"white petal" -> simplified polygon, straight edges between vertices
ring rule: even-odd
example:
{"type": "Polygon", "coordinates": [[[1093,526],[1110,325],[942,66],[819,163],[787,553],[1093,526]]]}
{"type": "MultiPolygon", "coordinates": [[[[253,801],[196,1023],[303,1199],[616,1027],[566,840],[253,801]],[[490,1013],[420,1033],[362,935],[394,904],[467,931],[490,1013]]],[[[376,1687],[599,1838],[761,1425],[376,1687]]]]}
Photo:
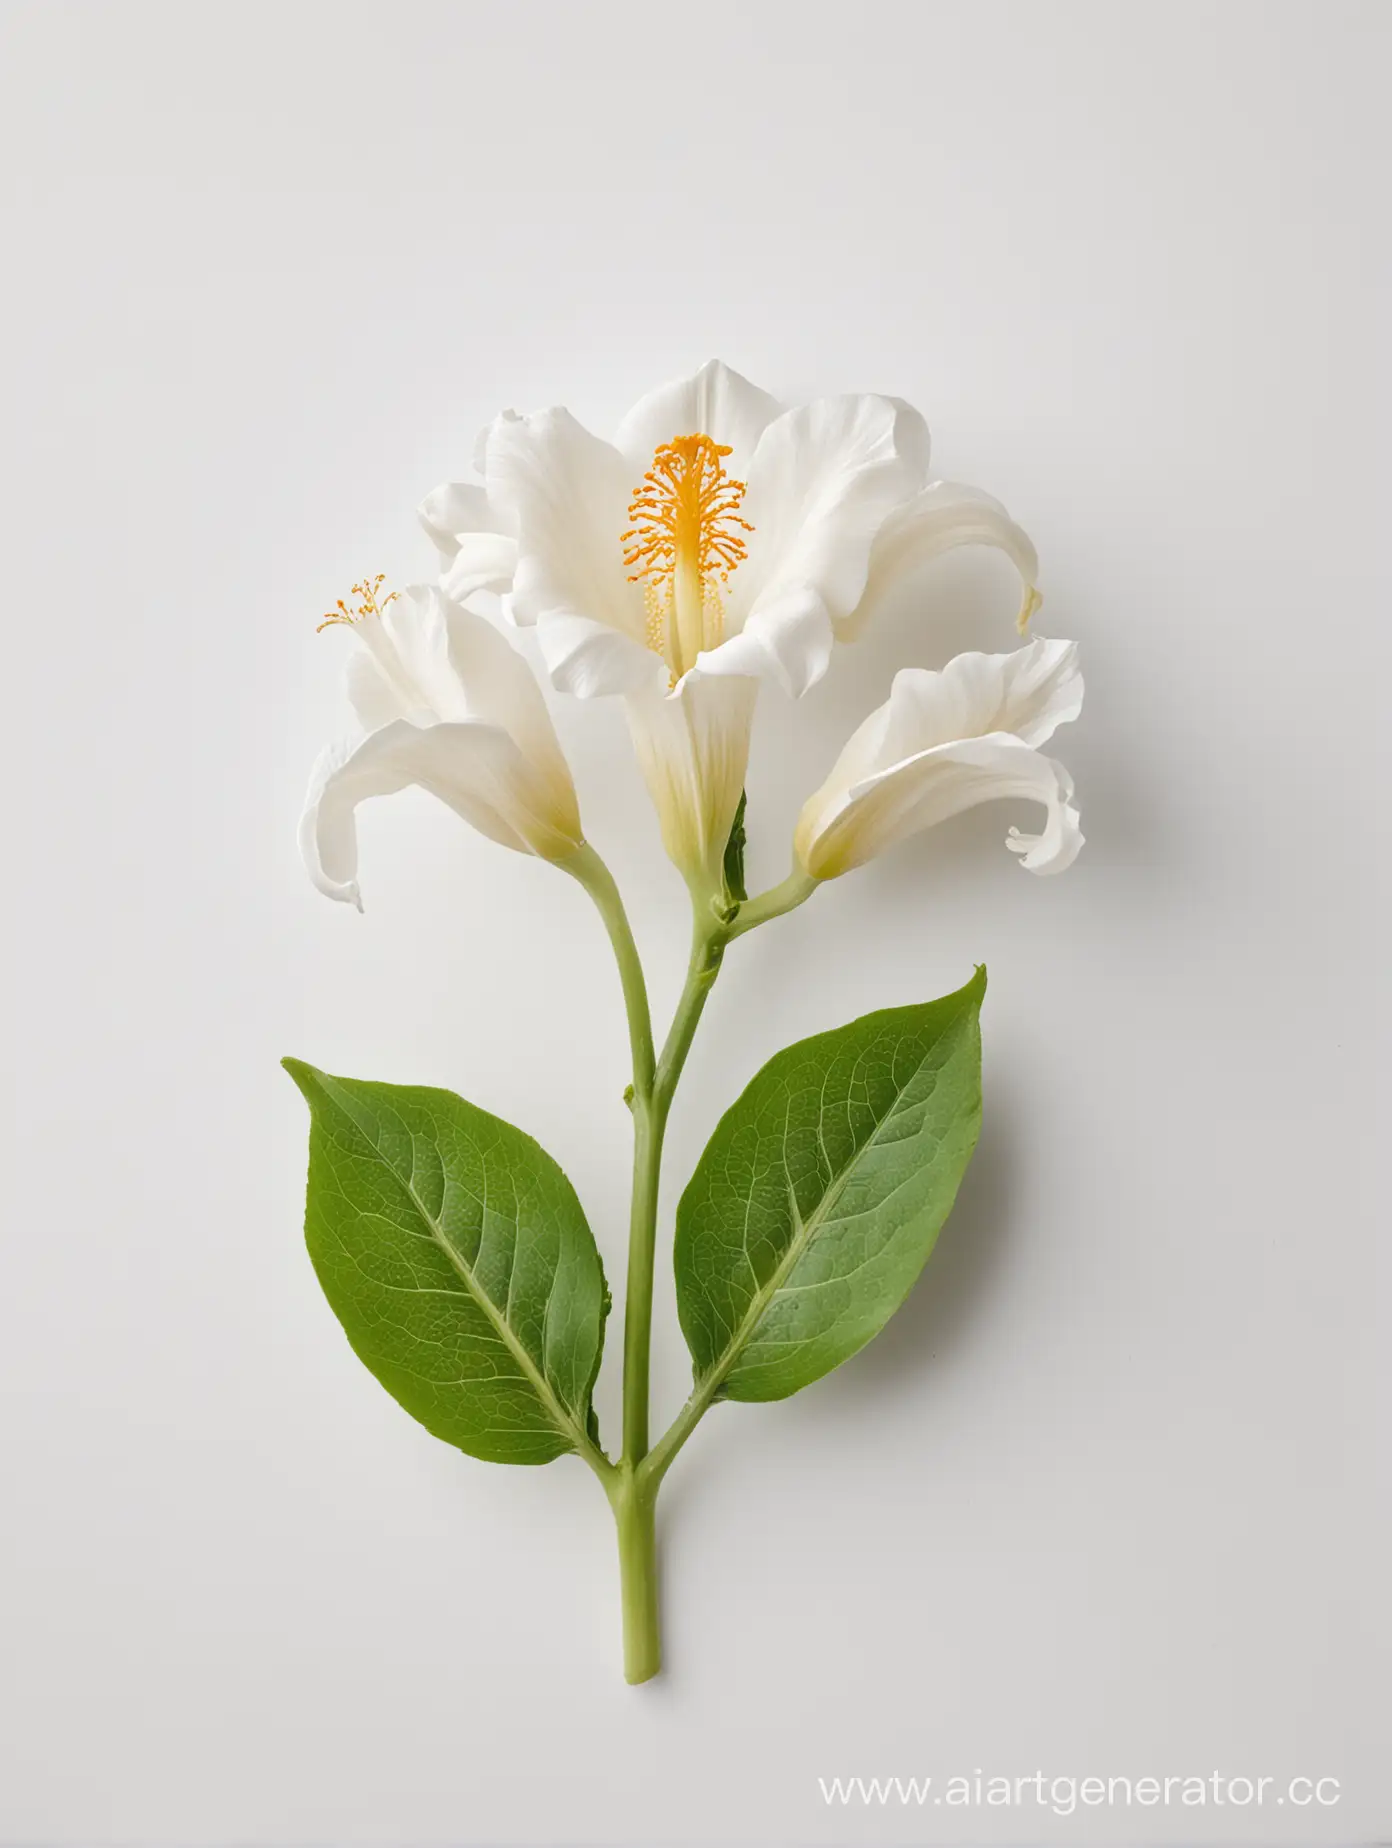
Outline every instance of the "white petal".
{"type": "Polygon", "coordinates": [[[365,799],[394,793],[413,784],[430,791],[486,836],[513,849],[559,859],[574,851],[581,841],[578,814],[557,813],[552,806],[554,792],[523,757],[516,744],[500,728],[474,721],[420,727],[399,719],[358,742],[329,748],[314,767],[300,829],[301,850],[314,884],[329,896],[362,906],[357,880],[356,807],[365,799]]]}
{"type": "Polygon", "coordinates": [[[558,689],[581,698],[634,691],[656,684],[666,686],[666,666],[659,656],[629,635],[583,616],[553,615],[541,619],[536,626],[538,645],[551,682],[558,689]]]}
{"type": "Polygon", "coordinates": [[[1013,826],[1009,829],[1006,844],[1010,850],[1022,856],[1022,864],[1026,869],[1041,875],[1049,875],[1064,871],[1073,864],[1086,840],[1081,830],[1079,810],[1071,803],[1072,781],[1062,766],[1055,763],[1053,767],[1059,776],[1059,800],[1048,806],[1046,826],[1040,834],[1030,836],[1013,826]]]}
{"type": "Polygon", "coordinates": [[[480,614],[442,600],[450,665],[464,696],[464,708],[457,716],[475,718],[498,727],[512,739],[537,776],[554,784],[552,804],[558,814],[574,813],[575,798],[570,775],[542,690],[528,662],[514,645],[480,614]]]}
{"type": "Polygon", "coordinates": [[[364,732],[374,731],[396,719],[412,716],[412,709],[403,698],[400,687],[387,675],[369,648],[356,643],[356,638],[345,667],[345,684],[349,701],[364,732]]]}
{"type": "Polygon", "coordinates": [[[434,586],[415,585],[406,587],[384,610],[379,622],[369,616],[355,626],[355,633],[370,652],[382,673],[398,691],[405,715],[423,719],[462,719],[473,715],[466,693],[451,659],[447,601],[434,586]]]}
{"type": "Polygon", "coordinates": [[[550,617],[584,617],[643,642],[646,618],[640,590],[627,579],[621,538],[628,525],[627,508],[634,486],[632,471],[618,451],[591,434],[562,408],[520,417],[509,415],[496,420],[489,433],[486,458],[489,495],[497,516],[517,535],[518,555],[510,603],[513,620],[526,625],[550,617]]]}
{"type": "Polygon", "coordinates": [[[354,650],[348,666],[348,693],[362,727],[369,732],[400,716],[424,725],[438,720],[496,716],[480,707],[478,694],[466,686],[461,669],[463,658],[451,638],[476,633],[491,636],[540,699],[525,662],[482,617],[453,604],[433,585],[408,586],[387,605],[380,618],[369,615],[353,625],[354,650]]]}
{"type": "Polygon", "coordinates": [[[373,731],[393,718],[411,718],[423,724],[442,714],[435,703],[439,699],[447,710],[462,696],[452,682],[444,620],[434,613],[433,593],[417,586],[395,596],[380,615],[368,615],[353,623],[351,631],[353,646],[347,669],[347,692],[363,729],[373,731]]]}
{"type": "Polygon", "coordinates": [[[1023,837],[1014,829],[1008,844],[1024,854],[1023,865],[1037,873],[1061,871],[1072,862],[1083,843],[1077,810],[1071,806],[1072,782],[1063,767],[1010,734],[1001,733],[935,746],[861,781],[827,802],[822,791],[811,799],[799,822],[795,841],[799,860],[817,878],[830,878],[853,869],[903,839],[983,802],[1008,798],[1026,798],[1043,804],[1049,813],[1045,829],[1039,836],[1023,837]]]}
{"type": "Polygon", "coordinates": [[[452,559],[441,575],[441,589],[459,603],[481,589],[501,594],[510,588],[517,563],[518,550],[516,541],[507,535],[485,532],[471,532],[458,535],[452,559]]]}
{"type": "Polygon", "coordinates": [[[718,888],[723,856],[746,777],[751,724],[758,690],[758,681],[742,678],[708,679],[696,667],[668,694],[652,686],[626,701],[637,758],[657,811],[666,852],[695,888],[707,895],[718,888]]]}
{"type": "Polygon", "coordinates": [[[1008,655],[963,654],[939,671],[905,669],[895,676],[889,699],[853,732],[823,785],[805,804],[796,832],[797,852],[816,877],[831,877],[865,861],[896,840],[982,801],[1012,794],[1030,796],[1046,805],[1050,822],[1042,836],[1025,838],[1012,831],[1012,843],[1031,871],[1053,871],[1070,864],[1082,842],[1068,774],[1036,749],[1062,724],[1078,716],[1084,696],[1076,643],[1042,638],[1008,655]]]}
{"type": "Polygon", "coordinates": [[[357,802],[370,795],[394,793],[410,780],[386,773],[373,780],[370,763],[356,776],[352,761],[362,741],[348,740],[332,744],[322,752],[312,768],[299,828],[299,843],[303,859],[314,885],[328,897],[355,905],[361,912],[362,901],[357,879],[357,839],[353,812],[357,802]]]}
{"type": "Polygon", "coordinates": [[[1047,741],[1060,725],[1078,717],[1084,692],[1076,642],[1040,637],[1023,648],[1004,654],[963,653],[939,671],[904,669],[895,676],[888,703],[874,716],[882,724],[876,769],[936,745],[1006,731],[1037,747],[1047,741]]]}
{"type": "Polygon", "coordinates": [[[484,485],[446,482],[433,489],[419,505],[418,518],[447,565],[456,555],[460,535],[492,531],[496,523],[484,485]]]}
{"type": "Polygon", "coordinates": [[[696,666],[710,676],[750,676],[774,682],[793,698],[801,697],[827,670],[835,639],[832,623],[820,595],[810,586],[793,584],[778,592],[770,592],[744,628],[714,649],[698,654],[696,666]]]}
{"type": "Polygon", "coordinates": [[[1036,748],[1051,738],[1060,725],[1074,721],[1081,712],[1085,690],[1077,643],[1061,639],[1039,637],[1032,644],[1003,657],[1001,698],[991,729],[1007,730],[1036,748]]]}
{"type": "MultiPolygon", "coordinates": [[[[786,413],[765,428],[751,462],[743,512],[753,525],[748,555],[731,580],[726,612],[731,632],[768,630],[764,638],[767,652],[778,655],[786,626],[769,615],[786,609],[790,591],[815,591],[833,624],[844,619],[862,598],[873,540],[891,511],[921,487],[928,462],[927,426],[913,409],[895,400],[871,395],[825,399],[786,413]]],[[[799,671],[789,662],[785,677],[796,679],[799,671]]]]}
{"type": "Polygon", "coordinates": [[[681,435],[704,434],[733,451],[726,464],[727,472],[742,479],[762,431],[783,410],[778,401],[720,362],[712,359],[691,376],[666,383],[643,397],[621,421],[614,443],[629,463],[634,488],[651,463],[655,449],[681,435]]]}
{"type": "Polygon", "coordinates": [[[1036,589],[1038,561],[1034,545],[997,500],[965,484],[941,481],[930,484],[888,516],[877,536],[870,555],[869,572],[862,596],[854,609],[837,621],[837,640],[852,641],[900,587],[913,579],[930,560],[959,546],[988,545],[1004,551],[1019,571],[1023,586],[1018,625],[1022,632],[1040,600],[1036,589]]]}

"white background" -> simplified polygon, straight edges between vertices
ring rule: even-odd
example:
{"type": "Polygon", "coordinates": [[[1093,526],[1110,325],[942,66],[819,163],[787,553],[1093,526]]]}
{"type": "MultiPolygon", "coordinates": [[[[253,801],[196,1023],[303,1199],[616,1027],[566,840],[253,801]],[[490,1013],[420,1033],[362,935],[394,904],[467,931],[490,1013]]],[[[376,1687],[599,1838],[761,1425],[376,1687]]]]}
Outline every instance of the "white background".
{"type": "MultiPolygon", "coordinates": [[[[1385,1340],[1371,1180],[1378,864],[1386,855],[1387,411],[1386,6],[642,5],[9,5],[3,10],[5,827],[16,1075],[0,1317],[4,1518],[0,1541],[0,1839],[102,1843],[1352,1840],[1388,1826],[1385,1340]],[[663,1497],[669,1673],[640,1691],[621,1682],[609,1512],[580,1464],[508,1472],[462,1458],[415,1427],[356,1363],[317,1290],[300,1238],[306,1112],[276,1060],[290,1051],[338,1072],[446,1084],[532,1130],[571,1173],[620,1279],[627,1126],[617,985],[583,894],[412,795],[363,814],[363,918],[311,891],[293,844],[308,763],[341,722],[342,637],[314,623],[361,572],[425,573],[415,501],[469,465],[475,431],[497,408],[563,402],[605,433],[643,389],[716,353],[785,397],[879,388],[926,410],[942,471],[996,491],[1040,544],[1047,632],[1081,639],[1089,706],[1057,748],[1076,774],[1089,846],[1064,879],[1031,880],[1002,848],[1009,812],[985,809],[844,883],[732,951],[674,1122],[668,1206],[725,1103],[776,1047],[873,1007],[939,994],[988,961],[986,1131],[925,1283],[875,1347],[791,1403],[716,1409],[663,1497]],[[973,1773],[1337,1776],[1336,1810],[828,1811],[817,1776],[973,1773]]],[[[756,872],[781,877],[792,814],[897,664],[1010,644],[1015,587],[1001,559],[959,554],[797,709],[766,699],[751,785],[756,872]]],[[[663,1012],[685,959],[685,909],[612,709],[560,712],[590,831],[626,887],[663,1012]]],[[[688,1379],[663,1265],[655,1393],[665,1420],[688,1379]]]]}

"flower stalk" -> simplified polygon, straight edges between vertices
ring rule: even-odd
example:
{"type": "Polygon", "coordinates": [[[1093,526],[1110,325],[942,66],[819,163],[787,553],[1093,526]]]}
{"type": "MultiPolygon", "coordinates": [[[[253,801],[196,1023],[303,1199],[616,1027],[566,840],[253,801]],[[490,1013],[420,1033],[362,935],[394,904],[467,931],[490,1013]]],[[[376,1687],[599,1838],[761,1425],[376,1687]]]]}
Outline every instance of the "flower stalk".
{"type": "Polygon", "coordinates": [[[798,871],[761,897],[740,905],[723,893],[707,900],[693,888],[693,935],[687,978],[660,1056],[655,1058],[648,997],[640,959],[617,887],[600,856],[586,845],[564,864],[591,895],[609,934],[621,980],[633,1059],[633,1082],[627,1095],[635,1126],[623,1349],[622,1449],[617,1465],[605,1459],[599,1473],[615,1515],[620,1561],[625,1677],[631,1684],[650,1679],[661,1667],[661,1650],[655,1531],[655,1500],[664,1471],[710,1402],[689,1402],[656,1451],[651,1451],[649,1430],[652,1312],[662,1152],[672,1100],[730,939],[803,903],[818,883],[798,871]]]}

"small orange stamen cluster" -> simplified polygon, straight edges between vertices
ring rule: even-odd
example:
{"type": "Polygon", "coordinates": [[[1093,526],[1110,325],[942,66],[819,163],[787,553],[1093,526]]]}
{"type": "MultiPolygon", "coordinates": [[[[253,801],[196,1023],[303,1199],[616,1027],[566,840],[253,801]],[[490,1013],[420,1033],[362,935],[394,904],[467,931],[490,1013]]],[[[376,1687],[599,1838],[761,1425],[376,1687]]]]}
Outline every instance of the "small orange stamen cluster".
{"type": "Polygon", "coordinates": [[[337,601],[335,610],[326,613],[316,632],[335,624],[353,625],[368,616],[380,616],[391,603],[397,599],[398,593],[393,591],[379,604],[376,596],[385,579],[385,574],[379,574],[375,577],[352,585],[350,594],[360,600],[351,610],[342,598],[337,601]]]}
{"type": "MultiPolygon", "coordinates": [[[[754,527],[738,513],[746,490],[745,483],[725,474],[723,460],[732,450],[700,433],[681,436],[659,447],[627,511],[634,525],[620,536],[631,582],[646,582],[651,627],[661,625],[663,606],[669,602],[678,566],[693,568],[705,592],[712,592],[748,554],[743,534],[754,527]]],[[[660,635],[651,637],[660,650],[660,635]]]]}

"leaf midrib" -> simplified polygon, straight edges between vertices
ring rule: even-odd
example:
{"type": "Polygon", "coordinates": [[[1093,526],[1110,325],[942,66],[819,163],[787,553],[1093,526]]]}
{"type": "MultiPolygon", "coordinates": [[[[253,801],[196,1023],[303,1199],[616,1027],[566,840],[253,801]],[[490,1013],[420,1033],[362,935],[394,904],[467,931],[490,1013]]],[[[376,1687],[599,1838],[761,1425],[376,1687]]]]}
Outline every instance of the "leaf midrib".
{"type": "MultiPolygon", "coordinates": [[[[806,1220],[802,1218],[793,1185],[785,1170],[789,1205],[795,1225],[794,1235],[766,1284],[757,1291],[730,1341],[702,1384],[707,1403],[730,1372],[773,1301],[841,1195],[852,1170],[876,1144],[884,1127],[892,1121],[908,1090],[927,1064],[930,1053],[942,1044],[941,1039],[922,1056],[867,1140],[861,1144],[833,1177],[825,1194],[806,1220]]],[[[819,1117],[818,1136],[821,1141],[821,1122],[819,1117]]]]}
{"type": "MultiPolygon", "coordinates": [[[[443,1228],[418,1195],[412,1181],[405,1179],[354,1115],[329,1088],[331,1083],[326,1074],[322,1080],[326,1094],[367,1144],[377,1160],[401,1186],[434,1241],[502,1341],[552,1417],[552,1421],[580,1454],[587,1455],[591,1448],[589,1439],[556,1396],[554,1391],[512,1329],[443,1232],[443,1228]]],[[[554,1276],[547,1311],[555,1285],[554,1276]]]]}

